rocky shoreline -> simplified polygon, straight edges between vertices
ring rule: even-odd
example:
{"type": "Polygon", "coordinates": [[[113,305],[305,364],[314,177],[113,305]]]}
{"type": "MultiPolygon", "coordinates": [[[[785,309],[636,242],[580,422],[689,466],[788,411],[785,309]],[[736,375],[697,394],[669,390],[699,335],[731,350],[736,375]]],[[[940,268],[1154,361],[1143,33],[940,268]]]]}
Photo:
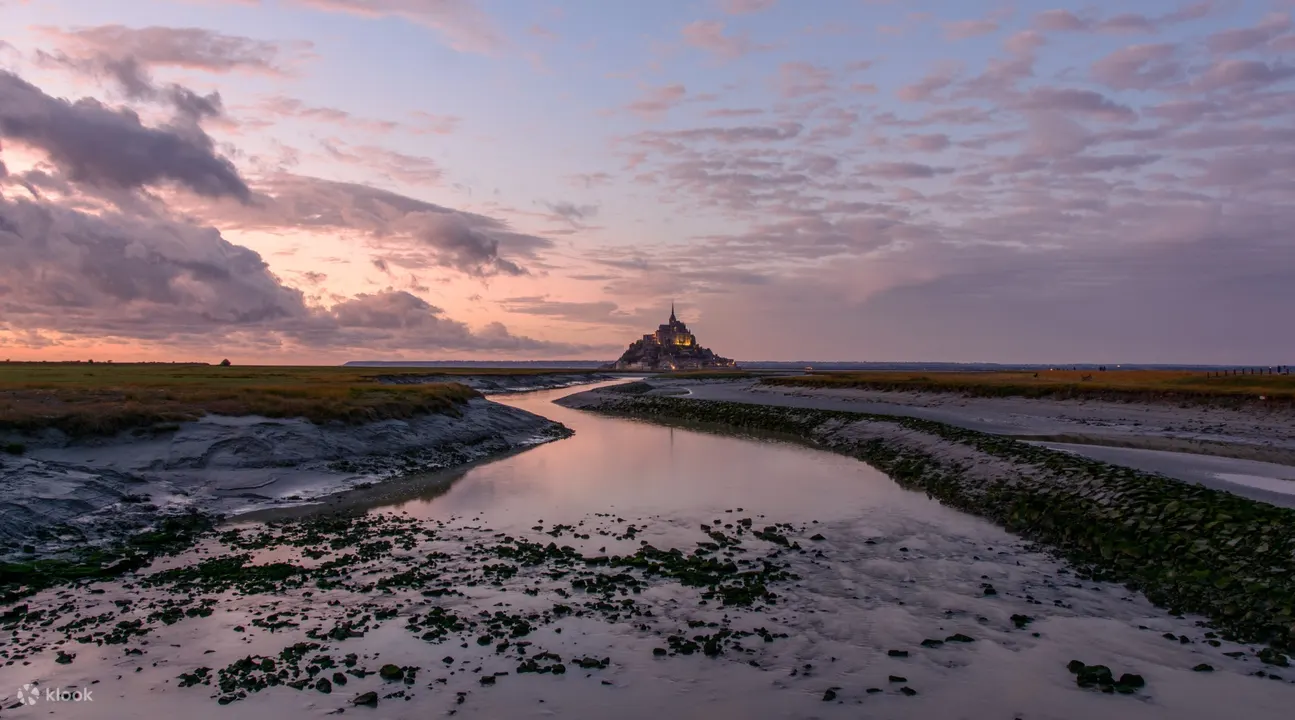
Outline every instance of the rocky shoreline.
{"type": "Polygon", "coordinates": [[[0,554],[16,559],[46,556],[70,549],[113,542],[156,525],[160,519],[176,516],[214,518],[265,508],[298,505],[356,487],[414,473],[446,469],[571,435],[570,430],[541,416],[476,397],[453,412],[357,424],[337,422],[317,424],[301,419],[209,415],[197,421],[141,429],[107,438],[70,438],[55,430],[24,438],[22,455],[0,453],[0,554]]]}
{"type": "Polygon", "coordinates": [[[718,429],[774,432],[864,460],[911,489],[923,491],[946,504],[986,518],[1053,551],[1073,563],[1084,577],[1122,582],[1175,613],[1198,613],[1208,617],[1225,638],[1272,644],[1274,664],[1286,661],[1281,653],[1295,647],[1295,512],[1203,487],[1176,482],[1162,476],[1098,462],[997,435],[913,417],[630,394],[593,389],[558,401],[568,407],[666,423],[705,423],[718,429]]]}

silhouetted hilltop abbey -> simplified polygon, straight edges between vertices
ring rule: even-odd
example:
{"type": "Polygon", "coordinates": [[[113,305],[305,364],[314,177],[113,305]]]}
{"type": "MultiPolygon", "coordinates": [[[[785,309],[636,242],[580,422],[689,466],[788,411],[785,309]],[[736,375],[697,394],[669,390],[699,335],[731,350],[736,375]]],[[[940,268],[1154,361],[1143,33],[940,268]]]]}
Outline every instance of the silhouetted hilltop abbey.
{"type": "Polygon", "coordinates": [[[715,368],[731,368],[737,366],[734,360],[718,356],[710,350],[699,345],[695,337],[683,322],[676,319],[673,303],[668,323],[660,325],[654,333],[646,334],[631,344],[619,360],[604,367],[605,369],[658,371],[715,368]]]}

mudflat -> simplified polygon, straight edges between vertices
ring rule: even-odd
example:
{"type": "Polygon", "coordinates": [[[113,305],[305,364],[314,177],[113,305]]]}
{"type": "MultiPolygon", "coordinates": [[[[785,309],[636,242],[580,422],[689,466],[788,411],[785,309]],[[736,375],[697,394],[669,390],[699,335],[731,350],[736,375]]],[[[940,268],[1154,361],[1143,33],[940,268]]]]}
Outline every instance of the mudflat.
{"type": "Polygon", "coordinates": [[[653,380],[654,394],[685,393],[690,398],[919,418],[971,430],[1047,444],[1098,459],[1242,494],[1278,504],[1289,504],[1295,489],[1295,411],[1282,404],[1257,400],[1223,407],[1197,401],[1144,400],[1134,401],[1079,397],[976,396],[954,391],[882,390],[851,387],[811,387],[747,379],[727,381],[671,380],[653,380]],[[1253,486],[1241,484],[1247,477],[1266,480],[1253,486]],[[1287,492],[1284,482],[1292,481],[1287,492]]]}
{"type": "Polygon", "coordinates": [[[568,435],[564,427],[537,415],[488,401],[485,394],[588,382],[597,375],[588,372],[466,371],[439,368],[433,373],[386,368],[286,367],[237,367],[190,364],[0,363],[0,554],[47,554],[144,530],[162,518],[184,513],[215,517],[299,504],[411,473],[442,470],[568,435]]]}

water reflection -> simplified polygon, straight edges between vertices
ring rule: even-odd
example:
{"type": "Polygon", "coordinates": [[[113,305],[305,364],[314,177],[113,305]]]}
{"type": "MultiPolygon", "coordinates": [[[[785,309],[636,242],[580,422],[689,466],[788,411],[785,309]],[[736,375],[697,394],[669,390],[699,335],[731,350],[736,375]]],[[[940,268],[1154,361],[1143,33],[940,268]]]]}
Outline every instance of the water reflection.
{"type": "Polygon", "coordinates": [[[904,491],[875,469],[852,459],[777,440],[738,438],[699,431],[604,417],[555,405],[551,400],[573,391],[561,390],[492,398],[560,421],[575,430],[575,435],[505,459],[472,467],[444,493],[397,504],[398,509],[426,519],[481,515],[496,527],[529,527],[537,518],[552,522],[574,522],[591,513],[608,511],[663,516],[704,516],[740,506],[750,514],[766,514],[784,521],[821,521],[857,517],[863,509],[882,506],[955,524],[978,521],[947,509],[921,495],[904,491]]]}

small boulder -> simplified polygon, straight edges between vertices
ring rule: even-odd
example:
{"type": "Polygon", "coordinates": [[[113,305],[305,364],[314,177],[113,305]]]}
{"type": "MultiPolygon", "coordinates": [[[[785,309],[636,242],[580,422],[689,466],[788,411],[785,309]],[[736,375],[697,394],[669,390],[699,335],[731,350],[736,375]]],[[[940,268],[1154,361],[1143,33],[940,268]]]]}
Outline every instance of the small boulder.
{"type": "Polygon", "coordinates": [[[1140,674],[1124,673],[1119,679],[1117,684],[1135,688],[1141,688],[1145,686],[1145,680],[1140,674]]]}
{"type": "Polygon", "coordinates": [[[354,698],[352,702],[355,705],[366,705],[374,708],[378,703],[378,694],[374,691],[368,691],[354,698]]]}

